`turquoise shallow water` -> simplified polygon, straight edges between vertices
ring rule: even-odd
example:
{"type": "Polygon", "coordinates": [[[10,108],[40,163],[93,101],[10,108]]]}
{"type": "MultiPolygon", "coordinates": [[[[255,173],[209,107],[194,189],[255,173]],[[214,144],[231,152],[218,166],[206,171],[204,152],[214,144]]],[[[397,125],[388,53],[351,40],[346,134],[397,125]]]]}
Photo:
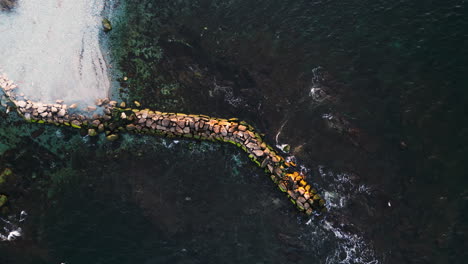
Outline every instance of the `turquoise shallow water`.
{"type": "Polygon", "coordinates": [[[292,153],[311,175],[329,202],[330,212],[321,218],[308,219],[301,216],[273,186],[267,177],[234,147],[186,141],[176,143],[162,139],[129,137],[114,143],[82,137],[75,131],[24,125],[2,114],[0,137],[5,150],[1,156],[2,166],[12,167],[16,177],[13,185],[4,190],[11,198],[11,211],[1,217],[23,227],[23,239],[0,245],[0,263],[402,263],[464,263],[467,239],[467,182],[464,176],[466,151],[467,53],[467,1],[396,1],[177,1],[129,1],[114,3],[128,15],[114,22],[114,30],[107,36],[114,45],[114,67],[120,63],[122,96],[156,109],[239,117],[252,123],[264,133],[271,144],[291,144],[292,153]],[[312,88],[320,89],[329,96],[323,101],[312,93],[312,88]],[[27,221],[19,223],[19,210],[28,211],[27,221]]]}

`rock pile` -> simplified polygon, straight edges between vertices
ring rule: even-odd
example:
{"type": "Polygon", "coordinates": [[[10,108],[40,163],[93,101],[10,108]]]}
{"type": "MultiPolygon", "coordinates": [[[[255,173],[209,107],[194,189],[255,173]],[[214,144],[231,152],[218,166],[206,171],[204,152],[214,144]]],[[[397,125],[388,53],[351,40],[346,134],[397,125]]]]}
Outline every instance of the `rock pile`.
{"type": "MultiPolygon", "coordinates": [[[[0,76],[0,85],[4,90],[9,99],[16,105],[18,113],[31,122],[48,123],[86,129],[89,136],[96,136],[99,132],[104,132],[108,140],[112,141],[118,139],[118,133],[124,132],[163,135],[169,137],[182,137],[203,140],[220,141],[232,143],[241,148],[248,153],[250,159],[266,171],[281,191],[285,192],[298,209],[310,215],[314,212],[325,210],[325,202],[307,182],[306,177],[295,170],[295,164],[286,162],[272,147],[265,143],[260,135],[248,124],[235,118],[229,119],[216,118],[203,115],[196,115],[177,113],[167,113],[145,109],[139,109],[125,108],[126,104],[122,103],[117,108],[117,102],[106,99],[97,100],[96,105],[103,108],[103,115],[94,114],[91,118],[76,111],[70,112],[72,106],[68,107],[60,100],[53,104],[45,104],[24,99],[16,99],[12,90],[16,88],[15,84],[4,76],[0,76]]],[[[88,106],[88,111],[96,111],[95,106],[88,106]]]]}
{"type": "Polygon", "coordinates": [[[6,10],[8,11],[12,9],[16,6],[16,0],[0,0],[0,11],[6,10]]]}

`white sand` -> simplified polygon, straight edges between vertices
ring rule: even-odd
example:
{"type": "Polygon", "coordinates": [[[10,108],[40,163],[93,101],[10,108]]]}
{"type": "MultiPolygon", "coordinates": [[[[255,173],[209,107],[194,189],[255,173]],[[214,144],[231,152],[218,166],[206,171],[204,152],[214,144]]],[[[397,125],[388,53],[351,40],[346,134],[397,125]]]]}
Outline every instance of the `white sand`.
{"type": "Polygon", "coordinates": [[[12,12],[0,12],[0,67],[13,80],[19,85],[19,89],[16,93],[24,93],[28,98],[46,103],[52,103],[58,99],[63,99],[68,104],[78,102],[83,106],[92,105],[96,98],[103,98],[108,97],[110,83],[107,71],[107,67],[100,49],[98,35],[101,30],[101,12],[104,5],[102,0],[19,0],[17,8],[12,12]]]}

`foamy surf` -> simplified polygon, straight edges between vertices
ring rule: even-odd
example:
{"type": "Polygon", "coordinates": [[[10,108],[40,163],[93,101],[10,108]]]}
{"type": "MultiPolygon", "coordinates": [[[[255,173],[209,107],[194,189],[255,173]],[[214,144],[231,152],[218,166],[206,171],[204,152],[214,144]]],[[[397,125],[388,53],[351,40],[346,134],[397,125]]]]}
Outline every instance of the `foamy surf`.
{"type": "Polygon", "coordinates": [[[101,30],[101,13],[104,7],[103,0],[44,0],[40,1],[32,0],[19,0],[16,8],[11,12],[0,12],[0,33],[2,37],[0,44],[0,66],[18,86],[17,94],[23,94],[30,99],[52,104],[57,100],[63,100],[69,103],[79,103],[83,106],[93,105],[97,98],[105,98],[109,96],[110,83],[107,70],[107,66],[99,44],[99,34],[101,30]]]}
{"type": "Polygon", "coordinates": [[[26,220],[27,214],[25,211],[21,211],[19,218],[15,216],[11,216],[7,219],[3,218],[0,217],[0,223],[2,223],[2,229],[0,229],[0,241],[12,241],[22,236],[22,229],[19,225],[26,220]]]}

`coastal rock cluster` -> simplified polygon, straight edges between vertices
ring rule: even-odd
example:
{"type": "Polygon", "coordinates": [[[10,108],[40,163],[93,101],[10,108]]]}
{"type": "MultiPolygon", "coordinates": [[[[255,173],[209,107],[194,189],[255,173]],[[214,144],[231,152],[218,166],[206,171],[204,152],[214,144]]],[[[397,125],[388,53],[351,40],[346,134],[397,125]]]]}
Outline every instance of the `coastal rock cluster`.
{"type": "MultiPolygon", "coordinates": [[[[197,115],[177,113],[167,113],[145,109],[138,109],[128,108],[124,102],[118,105],[116,101],[111,101],[107,99],[98,99],[95,106],[88,106],[85,111],[92,112],[87,114],[76,110],[76,104],[69,106],[59,99],[55,104],[44,104],[40,102],[33,102],[21,95],[18,99],[13,91],[17,86],[4,75],[0,75],[0,84],[8,99],[15,104],[17,112],[30,122],[45,123],[75,127],[87,130],[89,136],[95,136],[102,132],[105,133],[107,139],[111,141],[118,139],[118,133],[125,132],[159,135],[169,137],[182,137],[203,140],[219,141],[232,143],[241,148],[248,154],[249,158],[268,173],[273,181],[281,191],[286,193],[290,200],[296,205],[298,209],[305,212],[309,215],[313,213],[325,210],[325,202],[307,182],[306,177],[297,171],[294,163],[285,161],[272,147],[265,143],[260,135],[248,124],[235,118],[229,119],[216,118],[203,115],[197,115]],[[96,113],[97,107],[103,110],[101,115],[96,113]]],[[[140,106],[139,102],[134,102],[136,106],[140,106]]]]}
{"type": "Polygon", "coordinates": [[[0,11],[7,10],[7,11],[12,9],[14,8],[16,4],[16,0],[0,0],[0,11]]]}

